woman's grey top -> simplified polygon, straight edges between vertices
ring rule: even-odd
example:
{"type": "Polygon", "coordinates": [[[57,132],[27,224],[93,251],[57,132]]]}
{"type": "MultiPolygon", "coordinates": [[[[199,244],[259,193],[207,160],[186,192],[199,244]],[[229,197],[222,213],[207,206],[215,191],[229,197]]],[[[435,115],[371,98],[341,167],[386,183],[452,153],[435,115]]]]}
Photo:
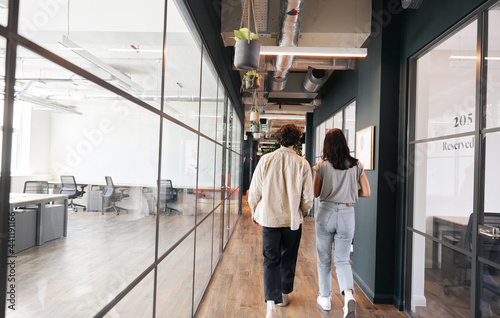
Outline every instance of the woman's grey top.
{"type": "Polygon", "coordinates": [[[357,202],[358,198],[359,180],[364,171],[362,164],[358,161],[357,165],[345,170],[335,169],[329,161],[320,160],[313,168],[321,179],[322,181],[322,186],[319,198],[320,201],[325,201],[341,203],[353,203],[357,202]]]}

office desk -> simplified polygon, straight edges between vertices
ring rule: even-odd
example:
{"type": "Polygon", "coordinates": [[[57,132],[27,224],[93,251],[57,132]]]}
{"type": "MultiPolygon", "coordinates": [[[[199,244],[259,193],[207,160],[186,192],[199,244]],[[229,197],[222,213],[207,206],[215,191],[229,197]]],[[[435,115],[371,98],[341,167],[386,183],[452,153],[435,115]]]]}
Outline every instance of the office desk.
{"type": "Polygon", "coordinates": [[[38,194],[10,193],[10,212],[15,213],[17,224],[15,224],[16,228],[15,237],[17,242],[21,244],[15,248],[15,252],[31,247],[31,237],[35,234],[33,243],[37,245],[41,245],[46,242],[62,236],[67,237],[67,224],[68,220],[67,215],[68,196],[63,194],[38,194]],[[29,209],[16,211],[15,207],[33,206],[34,204],[37,208],[36,211],[29,209]],[[61,205],[52,205],[48,203],[61,200],[65,203],[61,205]],[[23,229],[24,224],[25,225],[36,233],[23,229]]]}
{"type": "MultiPolygon", "coordinates": [[[[461,248],[465,248],[464,243],[469,217],[467,216],[433,216],[433,236],[437,238],[461,248]]],[[[439,262],[439,256],[440,252],[439,247],[441,244],[433,241],[432,254],[432,264],[433,268],[440,268],[444,271],[448,271],[450,276],[453,277],[456,273],[453,272],[455,267],[454,263],[455,251],[445,246],[442,246],[441,251],[441,262],[439,262]]]]}

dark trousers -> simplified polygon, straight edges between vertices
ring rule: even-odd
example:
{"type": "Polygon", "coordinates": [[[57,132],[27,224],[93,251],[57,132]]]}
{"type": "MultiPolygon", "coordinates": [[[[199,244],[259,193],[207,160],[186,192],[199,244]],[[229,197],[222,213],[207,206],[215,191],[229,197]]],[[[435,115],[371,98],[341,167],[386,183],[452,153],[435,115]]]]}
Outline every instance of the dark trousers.
{"type": "Polygon", "coordinates": [[[264,260],[263,264],[264,272],[264,283],[265,301],[272,300],[278,303],[282,303],[282,293],[287,294],[293,291],[293,286],[298,252],[302,230],[301,225],[298,230],[293,231],[289,228],[275,228],[263,227],[263,252],[264,260]]]}

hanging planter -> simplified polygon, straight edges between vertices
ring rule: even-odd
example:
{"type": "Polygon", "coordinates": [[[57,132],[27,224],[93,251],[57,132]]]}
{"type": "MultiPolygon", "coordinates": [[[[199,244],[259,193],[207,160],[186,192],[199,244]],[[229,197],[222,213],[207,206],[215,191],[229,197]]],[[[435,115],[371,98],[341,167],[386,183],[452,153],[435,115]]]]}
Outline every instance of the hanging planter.
{"type": "Polygon", "coordinates": [[[249,119],[251,123],[256,123],[254,122],[260,123],[260,117],[257,99],[257,93],[255,90],[252,92],[253,98],[252,107],[250,111],[250,117],[249,119]]]}
{"type": "Polygon", "coordinates": [[[258,111],[253,111],[253,109],[250,113],[250,122],[256,122],[260,121],[260,116],[258,111]]]}
{"type": "Polygon", "coordinates": [[[248,71],[244,76],[243,78],[242,85],[244,85],[246,89],[258,89],[260,86],[260,78],[263,77],[254,70],[251,71],[248,71]]]}
{"type": "Polygon", "coordinates": [[[258,68],[260,55],[260,43],[254,40],[243,40],[237,40],[235,46],[235,52],[234,65],[237,69],[248,70],[255,70],[258,68]]]}
{"type": "Polygon", "coordinates": [[[252,121],[250,125],[250,131],[253,133],[257,133],[259,132],[259,128],[260,124],[258,121],[252,121]]]}
{"type": "Polygon", "coordinates": [[[241,21],[239,30],[234,30],[235,48],[234,65],[237,69],[248,70],[254,70],[258,68],[260,55],[260,50],[261,44],[257,41],[259,40],[254,9],[252,14],[256,30],[256,34],[250,31],[250,6],[254,7],[253,0],[245,0],[245,1],[242,13],[248,8],[248,28],[243,28],[243,15],[241,21]]]}

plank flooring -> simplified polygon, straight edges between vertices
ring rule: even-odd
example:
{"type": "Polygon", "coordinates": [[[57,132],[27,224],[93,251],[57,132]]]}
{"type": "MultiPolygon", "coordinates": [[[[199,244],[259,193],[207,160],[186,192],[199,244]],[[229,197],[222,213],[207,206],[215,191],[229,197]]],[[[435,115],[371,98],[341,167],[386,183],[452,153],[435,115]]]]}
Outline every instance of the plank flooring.
{"type": "MultiPolygon", "coordinates": [[[[266,305],[264,301],[263,280],[261,227],[253,224],[250,219],[251,214],[244,196],[243,201],[243,214],[239,219],[235,229],[211,281],[196,316],[198,318],[216,317],[221,318],[241,318],[266,317],[266,305]]],[[[322,317],[342,317],[343,298],[339,293],[335,274],[333,270],[333,287],[332,308],[331,312],[323,311],[316,303],[316,298],[318,294],[318,286],[316,266],[314,218],[306,218],[303,227],[303,233],[298,257],[295,283],[292,302],[286,307],[277,307],[277,317],[287,318],[322,317]]],[[[375,305],[370,302],[356,284],[355,289],[355,297],[357,301],[357,317],[386,317],[390,318],[407,317],[404,313],[398,311],[393,305],[375,305]]]]}

